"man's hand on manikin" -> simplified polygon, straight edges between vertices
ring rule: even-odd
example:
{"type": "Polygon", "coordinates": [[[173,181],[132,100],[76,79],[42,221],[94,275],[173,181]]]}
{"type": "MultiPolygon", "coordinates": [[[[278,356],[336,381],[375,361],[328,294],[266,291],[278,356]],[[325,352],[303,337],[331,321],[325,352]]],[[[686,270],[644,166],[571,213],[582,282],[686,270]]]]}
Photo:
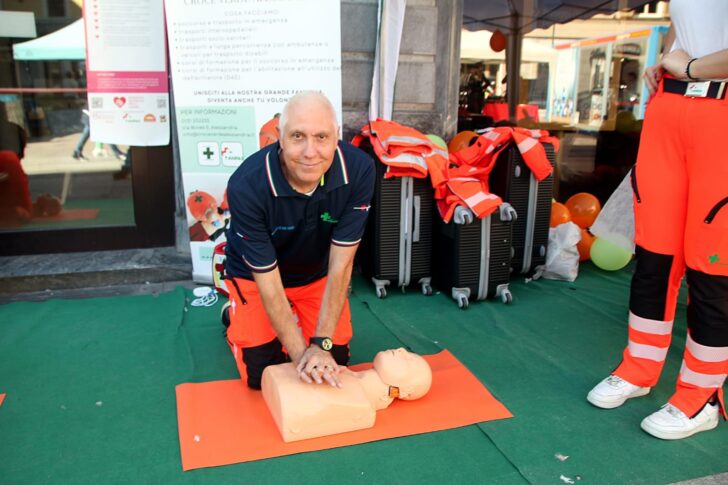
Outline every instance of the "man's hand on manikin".
{"type": "Polygon", "coordinates": [[[333,387],[341,388],[342,385],[339,379],[339,374],[340,368],[334,359],[330,352],[324,350],[316,346],[309,346],[302,355],[296,367],[300,379],[307,383],[313,383],[322,384],[324,381],[333,387]]]}

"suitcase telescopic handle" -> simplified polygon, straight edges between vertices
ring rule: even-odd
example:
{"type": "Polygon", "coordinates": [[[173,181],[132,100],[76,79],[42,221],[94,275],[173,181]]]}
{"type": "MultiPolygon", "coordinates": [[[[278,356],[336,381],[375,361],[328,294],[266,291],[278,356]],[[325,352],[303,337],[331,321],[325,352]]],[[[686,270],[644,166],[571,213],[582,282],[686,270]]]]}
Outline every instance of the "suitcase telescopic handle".
{"type": "Polygon", "coordinates": [[[420,234],[420,222],[421,212],[420,208],[421,200],[421,196],[413,196],[413,202],[414,210],[413,219],[414,227],[412,237],[412,242],[419,242],[420,234]]]}

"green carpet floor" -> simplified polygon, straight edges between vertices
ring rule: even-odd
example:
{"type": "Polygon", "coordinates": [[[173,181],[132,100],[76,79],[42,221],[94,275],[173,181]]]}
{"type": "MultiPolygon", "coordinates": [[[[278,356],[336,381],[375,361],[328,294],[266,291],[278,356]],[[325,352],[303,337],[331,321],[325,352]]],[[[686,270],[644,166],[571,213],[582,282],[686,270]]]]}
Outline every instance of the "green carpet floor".
{"type": "Polygon", "coordinates": [[[625,483],[663,484],[728,471],[728,424],[680,442],[657,441],[640,430],[639,421],[667,400],[676,379],[685,337],[684,304],[679,307],[675,337],[662,380],[651,394],[612,411],[597,410],[585,401],[586,392],[616,365],[625,341],[629,270],[606,274],[587,263],[575,283],[514,280],[511,286],[516,301],[508,306],[495,302],[474,303],[463,311],[444,293],[426,297],[414,290],[405,294],[390,290],[387,298],[378,301],[370,284],[356,276],[351,301],[355,330],[351,362],[370,361],[378,350],[404,345],[419,353],[434,353],[446,347],[477,376],[516,417],[453,430],[229,466],[181,472],[174,391],[175,384],[238,377],[218,320],[219,308],[190,307],[191,293],[181,289],[160,295],[17,303],[0,306],[0,392],[9,394],[0,409],[0,484],[70,483],[236,483],[255,484],[286,483],[510,483],[563,484],[567,478],[578,484],[625,483]]]}

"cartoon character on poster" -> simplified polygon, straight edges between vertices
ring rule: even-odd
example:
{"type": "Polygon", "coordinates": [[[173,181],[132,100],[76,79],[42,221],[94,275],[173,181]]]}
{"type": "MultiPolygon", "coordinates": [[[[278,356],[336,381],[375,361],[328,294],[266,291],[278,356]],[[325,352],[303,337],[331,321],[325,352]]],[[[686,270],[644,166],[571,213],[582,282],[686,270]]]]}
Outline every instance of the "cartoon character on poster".
{"type": "Polygon", "coordinates": [[[187,201],[187,209],[195,221],[189,228],[190,241],[216,241],[224,239],[224,235],[230,219],[230,215],[227,203],[226,193],[223,194],[223,201],[219,205],[215,198],[207,192],[196,190],[189,195],[187,201]]]}

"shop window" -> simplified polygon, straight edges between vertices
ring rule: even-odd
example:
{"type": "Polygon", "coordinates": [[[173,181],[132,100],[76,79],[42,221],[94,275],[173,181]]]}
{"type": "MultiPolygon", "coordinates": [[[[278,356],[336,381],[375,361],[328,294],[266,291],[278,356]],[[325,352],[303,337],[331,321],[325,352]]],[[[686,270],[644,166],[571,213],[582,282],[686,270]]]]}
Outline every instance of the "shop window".
{"type": "MultiPolygon", "coordinates": [[[[51,52],[53,40],[45,41],[52,33],[32,39],[10,39],[11,62],[4,63],[6,84],[0,87],[0,120],[4,121],[3,139],[13,138],[16,131],[22,131],[24,150],[16,151],[27,180],[27,186],[33,202],[29,217],[4,218],[0,222],[0,231],[14,231],[118,225],[135,225],[131,183],[129,176],[129,147],[100,144],[89,138],[86,93],[85,61],[82,49],[67,54],[51,52]]],[[[65,13],[65,3],[48,1],[49,13],[65,13]]],[[[74,29],[83,47],[83,27],[70,25],[61,28],[74,29]]]]}
{"type": "Polygon", "coordinates": [[[658,52],[667,28],[656,27],[647,34],[616,35],[611,39],[595,41],[589,40],[575,47],[562,48],[558,56],[556,77],[551,96],[550,117],[562,141],[557,160],[558,170],[557,199],[561,201],[578,192],[588,192],[594,194],[604,203],[636,162],[646,101],[646,92],[642,76],[649,63],[648,52],[658,52]],[[649,49],[650,42],[656,43],[649,49]]]}
{"type": "Polygon", "coordinates": [[[111,249],[174,243],[174,191],[171,148],[149,149],[100,143],[89,129],[87,109],[85,42],[80,8],[64,0],[46,0],[44,13],[41,2],[29,6],[23,2],[4,3],[4,8],[20,12],[33,11],[37,30],[24,38],[0,37],[0,242],[1,254],[31,252],[52,252],[66,250],[111,249]],[[54,34],[63,34],[64,43],[54,42],[54,34]],[[69,46],[69,38],[77,43],[69,46]]]}

